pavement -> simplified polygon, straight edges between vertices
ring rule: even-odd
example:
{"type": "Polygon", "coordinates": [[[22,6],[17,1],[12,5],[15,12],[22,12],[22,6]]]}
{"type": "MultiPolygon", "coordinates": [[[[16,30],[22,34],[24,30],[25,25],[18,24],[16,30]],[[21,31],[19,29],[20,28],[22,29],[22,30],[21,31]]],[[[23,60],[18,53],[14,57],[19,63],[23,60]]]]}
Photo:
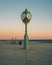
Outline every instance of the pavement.
{"type": "Polygon", "coordinates": [[[23,50],[23,45],[22,45],[8,44],[7,42],[3,43],[5,42],[0,42],[0,65],[52,65],[52,43],[34,43],[36,42],[32,43],[29,43],[28,47],[29,48],[25,50],[24,48],[23,50]]]}

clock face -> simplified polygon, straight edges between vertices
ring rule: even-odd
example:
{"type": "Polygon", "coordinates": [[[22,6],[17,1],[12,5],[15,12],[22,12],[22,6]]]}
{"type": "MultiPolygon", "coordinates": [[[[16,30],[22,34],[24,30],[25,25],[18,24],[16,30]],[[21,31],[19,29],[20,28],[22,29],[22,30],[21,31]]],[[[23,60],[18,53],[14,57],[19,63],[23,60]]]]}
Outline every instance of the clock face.
{"type": "Polygon", "coordinates": [[[31,14],[29,13],[28,12],[27,17],[30,21],[31,17],[31,14]]]}
{"type": "Polygon", "coordinates": [[[25,18],[25,14],[24,12],[21,16],[21,19],[24,20],[25,18]]]}

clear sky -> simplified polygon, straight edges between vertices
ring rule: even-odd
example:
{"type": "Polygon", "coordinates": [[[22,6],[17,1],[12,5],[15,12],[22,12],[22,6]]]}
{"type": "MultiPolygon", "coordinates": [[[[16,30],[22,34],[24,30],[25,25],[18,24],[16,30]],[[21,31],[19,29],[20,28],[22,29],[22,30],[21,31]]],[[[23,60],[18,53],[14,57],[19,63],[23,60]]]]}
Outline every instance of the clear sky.
{"type": "Polygon", "coordinates": [[[24,35],[24,29],[25,31],[24,25],[21,19],[21,14],[27,7],[28,11],[30,11],[32,15],[32,18],[29,24],[28,25],[28,33],[29,39],[52,39],[52,0],[0,0],[0,39],[11,39],[12,37],[15,38],[16,37],[18,39],[23,39],[24,35]]]}

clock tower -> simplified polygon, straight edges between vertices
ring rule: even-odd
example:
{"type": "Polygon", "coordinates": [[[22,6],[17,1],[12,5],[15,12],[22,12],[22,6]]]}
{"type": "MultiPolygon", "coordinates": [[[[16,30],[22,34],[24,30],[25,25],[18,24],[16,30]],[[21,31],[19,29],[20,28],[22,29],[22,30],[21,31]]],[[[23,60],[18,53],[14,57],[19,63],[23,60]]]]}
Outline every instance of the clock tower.
{"type": "Polygon", "coordinates": [[[32,17],[31,13],[26,9],[25,10],[21,15],[21,18],[23,22],[25,25],[25,30],[24,41],[24,49],[27,49],[28,47],[28,38],[27,29],[27,25],[30,21],[32,17]]]}

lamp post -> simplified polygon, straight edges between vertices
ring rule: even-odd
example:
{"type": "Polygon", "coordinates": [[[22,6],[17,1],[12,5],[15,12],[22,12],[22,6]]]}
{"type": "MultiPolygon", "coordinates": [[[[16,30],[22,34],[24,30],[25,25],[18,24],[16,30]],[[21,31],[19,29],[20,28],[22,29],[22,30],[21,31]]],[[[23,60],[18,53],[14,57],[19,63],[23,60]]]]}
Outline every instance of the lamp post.
{"type": "Polygon", "coordinates": [[[21,18],[23,22],[25,25],[25,30],[24,41],[24,49],[27,49],[28,45],[28,38],[27,29],[27,25],[30,21],[32,17],[30,12],[26,9],[25,10],[21,15],[21,18]]]}

